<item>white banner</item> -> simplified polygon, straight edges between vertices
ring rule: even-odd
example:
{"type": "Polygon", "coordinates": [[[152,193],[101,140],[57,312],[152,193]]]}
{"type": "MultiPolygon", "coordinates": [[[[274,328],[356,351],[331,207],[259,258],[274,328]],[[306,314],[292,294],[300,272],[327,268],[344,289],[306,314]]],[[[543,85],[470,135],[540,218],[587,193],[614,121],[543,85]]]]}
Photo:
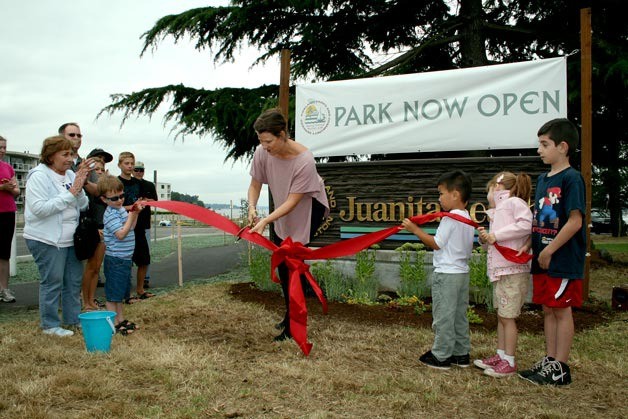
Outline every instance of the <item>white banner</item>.
{"type": "Polygon", "coordinates": [[[566,58],[561,58],[406,75],[299,85],[296,90],[295,139],[305,145],[318,157],[326,156],[494,149],[537,148],[536,132],[542,124],[554,118],[567,117],[566,58]]]}

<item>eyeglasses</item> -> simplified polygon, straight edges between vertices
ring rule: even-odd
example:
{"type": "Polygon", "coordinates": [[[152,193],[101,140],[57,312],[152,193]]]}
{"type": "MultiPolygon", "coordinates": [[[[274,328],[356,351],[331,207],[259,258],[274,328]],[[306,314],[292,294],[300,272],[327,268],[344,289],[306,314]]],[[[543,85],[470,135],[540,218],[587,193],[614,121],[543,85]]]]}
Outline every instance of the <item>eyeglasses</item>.
{"type": "Polygon", "coordinates": [[[71,138],[78,137],[80,139],[82,138],[82,134],[78,133],[68,133],[68,134],[71,138]]]}
{"type": "Polygon", "coordinates": [[[125,195],[123,193],[117,196],[109,197],[103,197],[107,200],[113,202],[117,202],[119,200],[123,199],[125,195]]]}
{"type": "Polygon", "coordinates": [[[134,172],[143,172],[146,170],[143,168],[136,168],[135,167],[134,172]]]}

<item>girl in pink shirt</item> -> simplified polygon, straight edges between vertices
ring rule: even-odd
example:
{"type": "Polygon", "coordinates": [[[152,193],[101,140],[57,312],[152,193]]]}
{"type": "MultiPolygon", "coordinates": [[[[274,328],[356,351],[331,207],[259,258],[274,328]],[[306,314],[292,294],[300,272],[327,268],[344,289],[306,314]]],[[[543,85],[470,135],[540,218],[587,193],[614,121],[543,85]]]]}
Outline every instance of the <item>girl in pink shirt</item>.
{"type": "Polygon", "coordinates": [[[494,286],[494,305],[497,309],[498,319],[497,335],[498,339],[497,354],[488,358],[474,361],[475,365],[483,370],[486,375],[500,378],[516,374],[515,354],[518,333],[515,319],[519,316],[527,294],[530,277],[530,263],[518,264],[507,260],[492,246],[495,242],[513,249],[521,249],[530,237],[532,225],[532,213],[529,206],[531,187],[531,179],[527,174],[521,173],[517,175],[509,172],[500,172],[487,184],[489,207],[488,214],[490,221],[488,233],[482,226],[478,228],[480,241],[488,246],[487,259],[487,273],[494,286]]]}

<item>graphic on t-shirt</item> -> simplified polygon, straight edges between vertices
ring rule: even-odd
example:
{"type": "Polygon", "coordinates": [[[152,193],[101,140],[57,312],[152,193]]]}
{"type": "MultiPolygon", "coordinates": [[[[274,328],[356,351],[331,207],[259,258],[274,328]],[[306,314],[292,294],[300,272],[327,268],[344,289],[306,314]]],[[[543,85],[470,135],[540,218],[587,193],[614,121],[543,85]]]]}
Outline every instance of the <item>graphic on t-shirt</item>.
{"type": "Polygon", "coordinates": [[[538,203],[538,212],[535,218],[537,220],[540,227],[544,227],[547,221],[552,224],[554,228],[558,228],[559,223],[559,219],[555,210],[554,211],[554,206],[560,202],[561,194],[561,188],[557,187],[551,187],[547,189],[545,197],[541,198],[538,203]]]}

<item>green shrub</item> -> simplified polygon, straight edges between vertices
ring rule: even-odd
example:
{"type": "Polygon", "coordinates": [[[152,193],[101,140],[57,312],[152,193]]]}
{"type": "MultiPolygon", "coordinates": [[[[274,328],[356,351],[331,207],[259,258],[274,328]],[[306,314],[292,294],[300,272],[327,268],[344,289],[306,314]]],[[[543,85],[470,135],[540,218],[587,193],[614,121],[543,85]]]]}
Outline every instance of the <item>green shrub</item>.
{"type": "Polygon", "coordinates": [[[276,290],[279,288],[276,283],[272,282],[271,275],[271,255],[269,251],[259,246],[252,246],[250,256],[249,273],[251,278],[259,290],[276,290]]]}
{"type": "Polygon", "coordinates": [[[349,278],[343,274],[340,270],[336,268],[331,260],[327,260],[323,262],[316,262],[311,265],[310,270],[312,274],[324,291],[327,299],[333,301],[344,301],[344,297],[350,293],[350,288],[351,284],[349,278]]]}
{"type": "Polygon", "coordinates": [[[375,276],[376,258],[376,253],[375,249],[380,246],[373,246],[372,248],[364,250],[356,254],[355,277],[352,282],[352,286],[349,295],[352,300],[362,303],[376,301],[379,287],[379,279],[375,276]]]}
{"type": "Polygon", "coordinates": [[[474,302],[481,304],[486,304],[489,311],[493,311],[493,291],[492,284],[487,273],[487,254],[485,250],[480,247],[473,250],[473,255],[479,255],[479,257],[473,257],[469,260],[470,276],[470,293],[474,302]]]}
{"type": "Polygon", "coordinates": [[[427,273],[425,270],[425,258],[426,252],[424,249],[424,245],[419,243],[415,244],[410,243],[406,243],[395,250],[400,254],[399,272],[400,278],[400,286],[398,292],[401,297],[410,297],[415,296],[420,298],[429,296],[429,288],[427,284],[427,273]]]}

